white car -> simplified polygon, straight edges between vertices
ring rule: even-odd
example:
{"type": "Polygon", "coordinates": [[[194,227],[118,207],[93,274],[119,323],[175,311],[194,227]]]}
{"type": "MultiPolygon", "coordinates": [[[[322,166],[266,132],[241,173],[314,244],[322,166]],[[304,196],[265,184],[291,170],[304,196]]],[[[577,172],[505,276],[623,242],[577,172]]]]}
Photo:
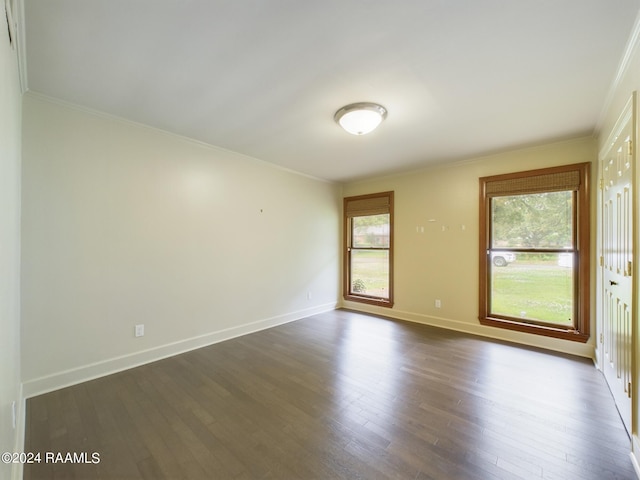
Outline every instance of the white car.
{"type": "Polygon", "coordinates": [[[563,267],[573,267],[573,254],[571,253],[559,253],[558,256],[558,260],[557,262],[558,266],[563,267]]]}
{"type": "Polygon", "coordinates": [[[492,251],[491,254],[492,263],[496,266],[501,267],[507,266],[508,264],[513,262],[516,260],[516,256],[513,252],[505,251],[492,251]]]}

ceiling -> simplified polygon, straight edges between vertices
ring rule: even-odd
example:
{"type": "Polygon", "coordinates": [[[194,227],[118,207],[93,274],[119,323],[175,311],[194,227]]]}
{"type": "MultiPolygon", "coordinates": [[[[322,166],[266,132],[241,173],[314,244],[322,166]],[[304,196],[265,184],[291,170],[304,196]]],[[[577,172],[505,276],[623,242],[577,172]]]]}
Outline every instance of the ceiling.
{"type": "Polygon", "coordinates": [[[640,7],[640,0],[347,0],[25,0],[27,86],[29,90],[228,149],[322,179],[343,182],[477,156],[506,149],[594,133],[640,7]],[[388,117],[377,130],[367,136],[353,136],[340,129],[333,119],[334,112],[348,103],[372,101],[387,107],[388,117]]]}

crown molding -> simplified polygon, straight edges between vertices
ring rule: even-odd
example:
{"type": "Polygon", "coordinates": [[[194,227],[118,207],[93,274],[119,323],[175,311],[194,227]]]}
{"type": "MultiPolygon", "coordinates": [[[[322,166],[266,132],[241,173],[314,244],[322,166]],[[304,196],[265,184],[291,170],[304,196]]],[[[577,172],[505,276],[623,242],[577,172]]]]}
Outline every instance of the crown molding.
{"type": "Polygon", "coordinates": [[[15,12],[15,19],[17,26],[17,54],[19,78],[21,90],[23,94],[28,91],[27,74],[26,45],[26,33],[24,7],[24,0],[14,0],[15,12]]]}
{"type": "Polygon", "coordinates": [[[608,156],[610,150],[617,140],[621,133],[628,123],[629,121],[633,121],[636,101],[636,93],[634,90],[631,94],[614,126],[599,152],[599,160],[602,161],[608,156]]]}
{"type": "Polygon", "coordinates": [[[25,45],[26,45],[24,5],[24,0],[4,0],[5,7],[11,44],[11,48],[16,52],[16,56],[21,93],[26,93],[28,89],[27,82],[26,52],[25,45]]]}

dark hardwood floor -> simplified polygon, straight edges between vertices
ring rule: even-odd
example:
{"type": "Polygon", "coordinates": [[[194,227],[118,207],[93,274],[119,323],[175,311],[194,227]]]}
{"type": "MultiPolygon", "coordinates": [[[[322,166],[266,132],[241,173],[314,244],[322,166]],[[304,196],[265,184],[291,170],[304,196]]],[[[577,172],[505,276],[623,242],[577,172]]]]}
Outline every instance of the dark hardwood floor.
{"type": "Polygon", "coordinates": [[[43,462],[25,466],[24,479],[438,479],[636,479],[629,456],[630,443],[603,378],[590,360],[523,348],[444,330],[340,310],[322,314],[37,397],[28,399],[25,452],[41,452],[43,462]],[[99,463],[45,463],[45,452],[87,454],[79,459],[91,462],[93,452],[99,453],[99,463]]]}

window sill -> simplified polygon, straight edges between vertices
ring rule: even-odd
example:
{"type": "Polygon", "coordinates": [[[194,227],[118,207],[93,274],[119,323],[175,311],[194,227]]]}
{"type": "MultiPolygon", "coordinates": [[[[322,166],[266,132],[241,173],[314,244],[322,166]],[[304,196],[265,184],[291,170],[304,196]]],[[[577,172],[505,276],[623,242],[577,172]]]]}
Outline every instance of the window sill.
{"type": "Polygon", "coordinates": [[[573,329],[558,327],[538,325],[498,318],[490,317],[485,318],[479,318],[482,325],[539,335],[583,343],[586,343],[591,336],[573,329]]]}
{"type": "Polygon", "coordinates": [[[393,308],[393,302],[387,299],[383,299],[379,298],[362,296],[352,295],[344,295],[344,299],[348,301],[363,303],[371,305],[375,305],[388,308],[393,308]]]}

